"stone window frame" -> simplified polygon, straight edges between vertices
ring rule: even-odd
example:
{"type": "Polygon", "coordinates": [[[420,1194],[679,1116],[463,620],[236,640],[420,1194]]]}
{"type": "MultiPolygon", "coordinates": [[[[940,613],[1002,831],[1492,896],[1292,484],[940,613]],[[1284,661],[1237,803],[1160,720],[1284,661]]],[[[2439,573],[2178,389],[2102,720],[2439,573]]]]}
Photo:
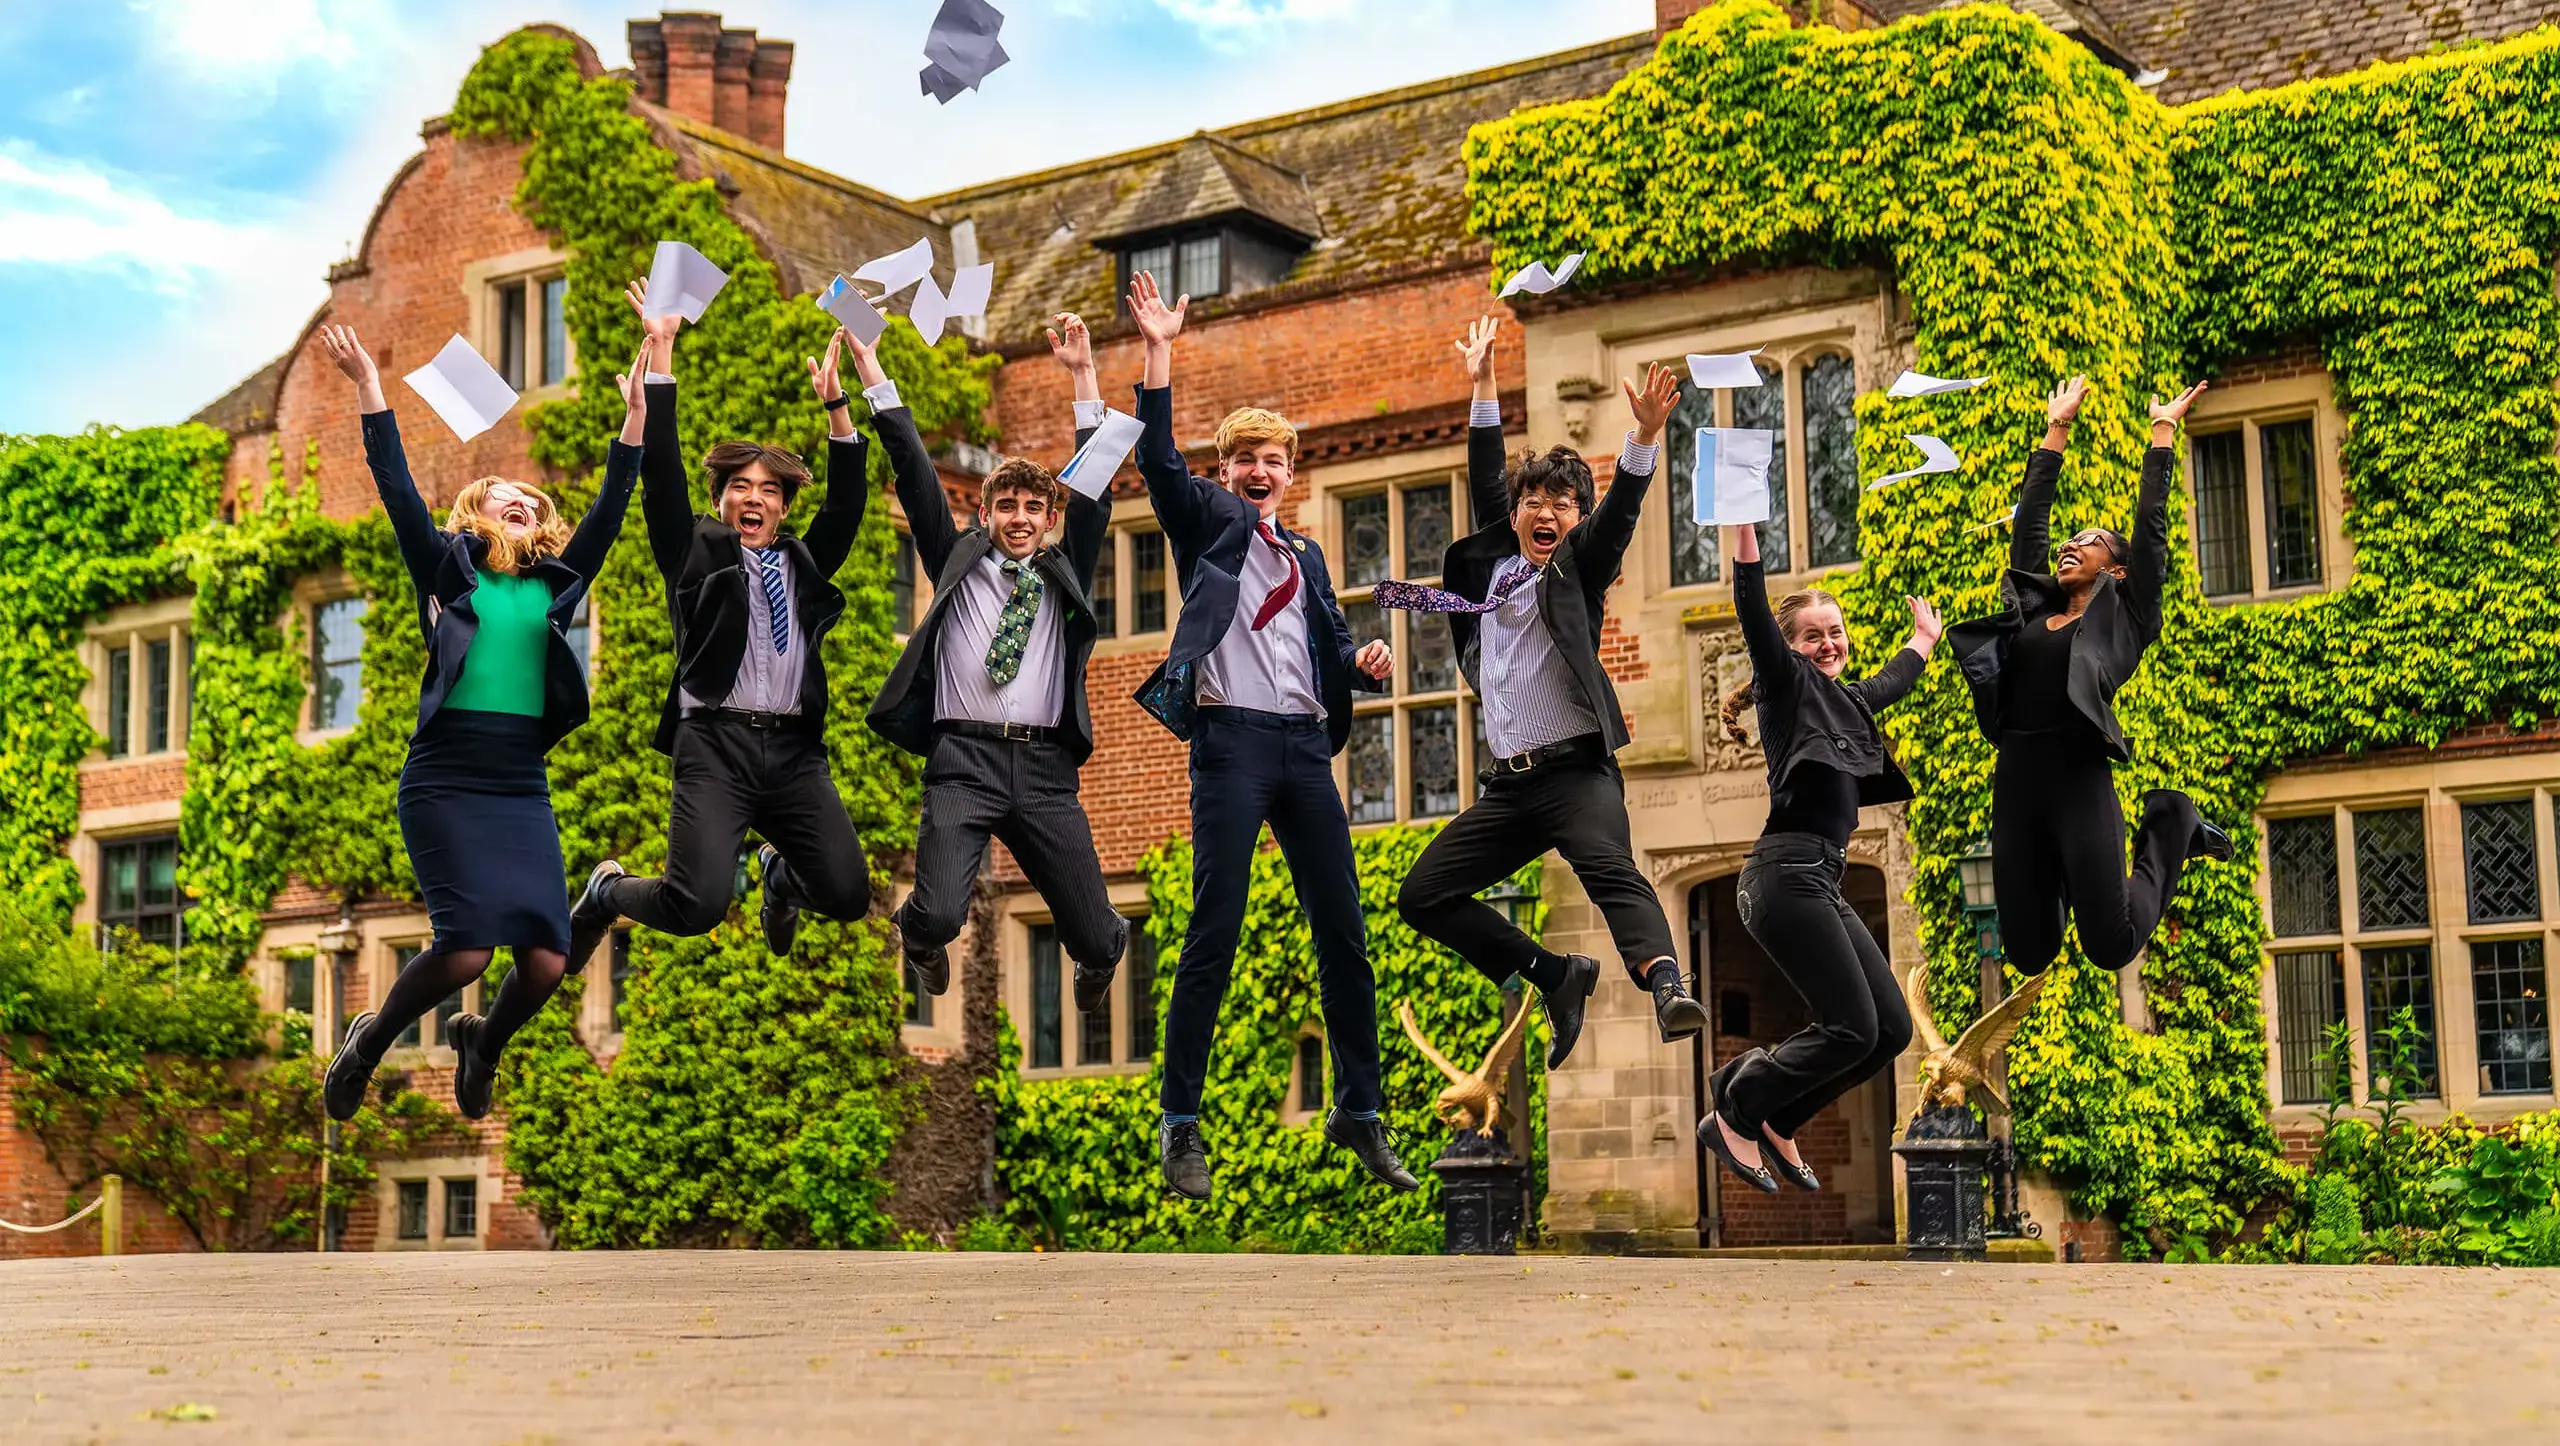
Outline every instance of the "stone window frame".
{"type": "Polygon", "coordinates": [[[1116,521],[1105,537],[1103,559],[1109,563],[1113,579],[1111,632],[1097,639],[1093,655],[1098,658],[1134,653],[1162,653],[1169,647],[1172,633],[1178,625],[1182,607],[1181,590],[1169,540],[1164,543],[1164,619],[1162,627],[1137,632],[1136,553],[1140,536],[1162,536],[1162,529],[1150,510],[1132,510],[1126,523],[1116,521]]]}
{"type": "MultiPolygon", "coordinates": [[[[1136,995],[1131,957],[1150,946],[1145,931],[1150,912],[1144,882],[1134,879],[1111,883],[1109,893],[1114,909],[1129,922],[1132,936],[1112,986],[1110,1002],[1110,1059],[1084,1064],[1083,1018],[1073,1005],[1071,961],[1059,950],[1060,1064],[1054,1067],[1032,1065],[1034,1021],[1031,972],[1034,930],[1054,924],[1054,914],[1038,893],[1023,885],[1006,898],[997,915],[999,995],[1010,1016],[1018,1022],[1020,1072],[1025,1079],[1040,1080],[1146,1074],[1163,1048],[1162,1019],[1157,1020],[1153,1046],[1144,1057],[1132,1058],[1132,1024],[1142,1007],[1152,1012],[1152,996],[1142,1003],[1136,995]]],[[[956,1044],[961,1030],[959,982],[971,944],[966,934],[952,944],[953,989],[937,1000],[936,1026],[910,1026],[905,1032],[912,1043],[929,1032],[948,1033],[956,1044]]]]}
{"type": "Polygon", "coordinates": [[[122,768],[140,764],[186,760],[187,732],[191,720],[192,596],[186,595],[115,608],[86,627],[79,652],[87,678],[81,702],[97,739],[83,761],[83,767],[122,768]],[[165,641],[172,652],[166,748],[148,750],[148,644],[165,641]],[[116,649],[127,650],[126,751],[110,757],[105,742],[109,727],[108,708],[112,692],[106,671],[116,649]]]}
{"type": "MultiPolygon", "coordinates": [[[[433,938],[421,915],[383,921],[369,921],[360,963],[370,984],[366,1009],[377,1008],[404,966],[402,950],[424,951],[433,938]],[[383,923],[394,923],[404,927],[385,929],[383,923]]],[[[421,1042],[415,1045],[395,1044],[384,1054],[385,1067],[418,1068],[453,1068],[457,1054],[443,1037],[433,1008],[415,1024],[421,1042]]],[[[478,980],[462,986],[459,1012],[485,1014],[496,990],[478,980]]],[[[351,1018],[362,1010],[351,1010],[346,1017],[351,1018]]]]}
{"type": "Polygon", "coordinates": [[[2197,401],[2186,424],[2179,461],[2188,525],[2183,558],[2173,560],[2172,575],[2184,570],[2203,586],[2198,543],[2195,440],[2233,434],[2240,435],[2249,583],[2247,590],[2204,596],[2209,605],[2232,606],[2291,599],[2342,589],[2354,573],[2353,547],[2343,524],[2348,504],[2342,457],[2347,427],[2327,371],[2210,389],[2197,401]],[[2320,575],[2317,581],[2278,588],[2271,585],[2261,435],[2264,427],[2307,420],[2313,424],[2318,486],[2320,575]]]}
{"type": "Polygon", "coordinates": [[[2413,1116],[2433,1122],[2454,1113],[2489,1122],[2555,1105],[2551,1091],[2491,1094],[2482,1090],[2472,973],[2472,945],[2518,938],[2540,939],[2546,975],[2560,964],[2560,909],[2554,908],[2556,808],[2560,806],[2560,756],[2545,750],[2300,769],[2277,775],[2259,812],[2260,836],[2255,887],[2262,907],[2261,1002],[2268,1057],[2264,1089],[2278,1125],[2317,1123],[2317,1103],[2284,1101],[2275,956],[2304,951],[2337,951],[2342,979],[2341,1011],[2355,1039],[2351,1063],[2353,1096],[2360,1105],[2370,1099],[2372,1042],[2367,1030],[2367,953],[2415,945],[2427,946],[2432,970],[2436,1095],[2414,1101],[2413,1116]],[[2471,924],[2463,844],[2463,804],[2531,799],[2542,901],[2540,919],[2471,924]],[[2423,813],[2430,920],[2423,926],[2364,929],[2357,891],[2354,814],[2412,806],[2423,813]],[[2270,823],[2279,818],[2331,817],[2338,845],[2339,929],[2328,934],[2276,937],[2269,867],[2270,823]]]}
{"type": "Polygon", "coordinates": [[[374,1248],[382,1252],[475,1251],[487,1249],[492,1208],[499,1199],[503,1179],[486,1157],[448,1155],[376,1162],[377,1180],[375,1191],[380,1224],[374,1248]],[[464,1238],[445,1235],[447,1184],[459,1180],[473,1181],[476,1200],[475,1233],[464,1238]],[[398,1231],[399,1186],[403,1183],[426,1184],[426,1235],[419,1239],[400,1239],[398,1231]]]}
{"type": "Polygon", "coordinates": [[[468,263],[463,269],[462,286],[469,309],[469,329],[466,336],[489,364],[503,375],[500,289],[521,283],[525,288],[523,304],[526,331],[525,384],[519,391],[521,407],[564,398],[572,395],[578,370],[574,332],[563,325],[564,355],[560,381],[546,384],[541,379],[547,344],[542,323],[541,282],[565,279],[568,252],[540,246],[468,263]]]}
{"type": "MultiPolygon", "coordinates": [[[[303,697],[297,720],[297,741],[310,748],[345,736],[353,731],[354,723],[326,729],[315,726],[319,679],[311,675],[312,653],[316,641],[319,607],[326,603],[365,598],[359,585],[342,566],[333,564],[297,579],[292,587],[287,614],[278,620],[278,626],[292,642],[294,653],[305,673],[303,697]]],[[[358,709],[362,707],[364,685],[360,671],[358,709]]],[[[377,600],[365,599],[368,613],[377,600]]]]}

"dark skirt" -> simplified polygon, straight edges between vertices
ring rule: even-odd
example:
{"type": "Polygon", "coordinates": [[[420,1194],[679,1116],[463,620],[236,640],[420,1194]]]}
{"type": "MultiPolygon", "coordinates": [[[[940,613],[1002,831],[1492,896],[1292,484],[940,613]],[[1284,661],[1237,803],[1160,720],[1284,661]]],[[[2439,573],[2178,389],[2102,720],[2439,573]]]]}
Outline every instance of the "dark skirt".
{"type": "Polygon", "coordinates": [[[449,708],[439,710],[413,738],[399,784],[397,812],[403,838],[432,923],[435,951],[513,946],[567,951],[569,914],[562,855],[548,791],[540,717],[449,708]]]}

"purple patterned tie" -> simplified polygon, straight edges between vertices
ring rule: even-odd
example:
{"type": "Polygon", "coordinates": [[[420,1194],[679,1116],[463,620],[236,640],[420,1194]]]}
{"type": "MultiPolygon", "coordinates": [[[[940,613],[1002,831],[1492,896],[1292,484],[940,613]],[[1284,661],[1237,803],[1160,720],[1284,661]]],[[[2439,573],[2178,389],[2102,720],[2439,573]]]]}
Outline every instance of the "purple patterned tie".
{"type": "Polygon", "coordinates": [[[1383,581],[1374,586],[1373,599],[1379,607],[1416,612],[1482,614],[1497,609],[1522,586],[1539,576],[1539,570],[1514,557],[1506,561],[1486,601],[1480,603],[1443,589],[1401,581],[1383,581]]]}

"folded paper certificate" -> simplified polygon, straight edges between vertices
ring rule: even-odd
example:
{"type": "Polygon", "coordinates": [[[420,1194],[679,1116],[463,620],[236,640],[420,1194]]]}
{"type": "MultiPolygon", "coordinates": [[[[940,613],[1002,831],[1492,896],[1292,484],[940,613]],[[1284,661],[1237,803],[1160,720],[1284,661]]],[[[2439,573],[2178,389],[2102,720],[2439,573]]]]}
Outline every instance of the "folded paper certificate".
{"type": "Polygon", "coordinates": [[[1759,354],[1759,349],[1744,353],[1711,355],[1689,354],[1686,359],[1694,385],[1707,389],[1731,389],[1754,388],[1763,385],[1764,379],[1753,359],[1759,354]]]}
{"type": "Polygon", "coordinates": [[[945,0],[931,25],[923,52],[930,63],[921,75],[924,91],[946,105],[962,89],[976,89],[987,75],[1010,61],[997,37],[1005,16],[984,0],[945,0]]]}
{"type": "Polygon", "coordinates": [[[908,248],[867,262],[853,273],[854,280],[871,282],[881,287],[883,297],[891,296],[929,276],[932,268],[933,256],[929,238],[921,238],[908,248]]]}
{"type": "Polygon", "coordinates": [[[1112,479],[1139,441],[1144,430],[1138,419],[1115,410],[1106,410],[1103,420],[1085,444],[1058,475],[1059,482],[1089,499],[1100,500],[1109,488],[1112,479]]]}
{"type": "Polygon", "coordinates": [[[1887,474],[1869,486],[1867,490],[1876,491],[1908,478],[1957,471],[1962,464],[1949,445],[1937,437],[1920,435],[1906,435],[1905,439],[1922,453],[1924,461],[1921,466],[1887,474]]]}
{"type": "Polygon", "coordinates": [[[1772,514],[1769,474],[1773,460],[1775,433],[1766,429],[1698,428],[1692,481],[1693,521],[1700,526],[1738,525],[1769,520],[1772,514]]]}
{"type": "Polygon", "coordinates": [[[487,431],[511,409],[519,394],[458,334],[427,365],[407,374],[404,380],[464,442],[487,431]]]}
{"type": "Polygon", "coordinates": [[[886,319],[872,303],[842,275],[838,274],[816,301],[819,306],[837,319],[844,328],[865,346],[876,346],[886,327],[886,319]]]}
{"type": "Polygon", "coordinates": [[[683,242],[660,241],[657,245],[647,285],[644,317],[653,318],[679,314],[689,323],[698,322],[709,304],[724,286],[729,276],[694,248],[683,242]]]}
{"type": "Polygon", "coordinates": [[[1521,292],[1542,295],[1566,285],[1577,272],[1587,253],[1574,253],[1564,258],[1551,272],[1544,262],[1533,262],[1514,273],[1501,290],[1498,299],[1504,299],[1521,292]]]}
{"type": "Polygon", "coordinates": [[[1988,376],[1960,379],[1943,379],[1905,370],[1888,391],[1889,398],[1904,399],[1965,391],[1979,386],[1990,380],[1988,376]]]}

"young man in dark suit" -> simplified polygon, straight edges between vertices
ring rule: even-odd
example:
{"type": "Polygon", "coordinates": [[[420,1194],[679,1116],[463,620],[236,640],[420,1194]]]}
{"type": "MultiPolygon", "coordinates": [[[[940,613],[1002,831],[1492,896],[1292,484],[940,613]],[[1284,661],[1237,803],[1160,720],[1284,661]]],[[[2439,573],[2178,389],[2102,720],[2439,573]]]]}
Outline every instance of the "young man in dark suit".
{"type": "Polygon", "coordinates": [[[1381,605],[1448,613],[1464,676],[1482,701],[1489,750],[1476,803],[1445,826],[1416,862],[1399,893],[1399,911],[1417,931],[1451,948],[1499,983],[1521,973],[1539,988],[1550,1022],[1549,1068],[1562,1064],[1578,1037],[1599,970],[1594,958],[1548,952],[1477,895],[1552,848],[1560,852],[1605,919],[1629,977],[1652,995],[1662,1040],[1695,1036],[1708,1017],[1681,982],[1673,935],[1658,896],[1633,857],[1623,781],[1613,755],[1630,740],[1614,689],[1598,653],[1609,586],[1617,579],[1654,474],[1664,425],[1680,394],[1675,373],[1655,363],[1643,388],[1622,384],[1635,418],[1606,497],[1595,503],[1592,471],[1576,451],[1560,446],[1507,474],[1492,355],[1498,321],[1488,316],[1459,345],[1474,383],[1469,448],[1470,503],[1477,530],[1446,549],[1440,589],[1393,583],[1379,587],[1381,605]]]}
{"type": "Polygon", "coordinates": [[[1296,431],[1278,415],[1251,407],[1229,414],[1218,430],[1219,479],[1193,477],[1173,434],[1170,349],[1187,313],[1187,297],[1167,307],[1151,275],[1133,281],[1129,307],[1145,344],[1144,378],[1138,396],[1141,471],[1174,559],[1184,601],[1166,661],[1136,694],[1142,707],[1190,745],[1194,900],[1166,1020],[1160,1161],[1168,1187],[1189,1199],[1208,1199],[1212,1183],[1198,1121],[1205,1071],[1240,932],[1254,853],[1266,821],[1286,858],[1313,936],[1335,1090],[1324,1134],[1349,1149],[1374,1176],[1403,1191],[1417,1186],[1390,1146],[1383,1127],[1375,994],[1348,822],[1329,762],[1349,738],[1353,690],[1381,691],[1394,663],[1387,642],[1351,640],[1318,546],[1281,528],[1275,518],[1294,471],[1296,431]]]}
{"type": "MultiPolygon", "coordinates": [[[[845,606],[832,578],[852,550],[865,504],[867,441],[853,428],[838,374],[841,338],[806,365],[830,426],[827,495],[801,538],[784,534],[781,524],[811,472],[791,453],[759,443],[723,442],[704,458],[716,517],[695,515],[678,427],[673,352],[680,316],[644,319],[653,360],[642,502],[653,558],[666,581],[678,663],[653,744],[673,758],[666,875],[656,879],[631,878],[615,859],[598,863],[571,914],[571,967],[580,965],[619,916],[675,936],[706,934],[726,917],[740,845],[750,828],[764,835],[762,924],[770,949],[788,953],[802,904],[838,919],[859,919],[869,910],[870,888],[864,854],[831,776],[823,734],[828,695],[821,645],[845,606]]],[[[646,298],[637,282],[629,293],[636,309],[646,298]]]]}
{"type": "MultiPolygon", "coordinates": [[[[1086,666],[1100,627],[1090,592],[1107,533],[1111,501],[1069,494],[1047,470],[1023,458],[1007,458],[981,484],[978,526],[957,530],[941,480],[914,422],[870,348],[846,335],[924,569],[935,593],[867,716],[873,731],[926,760],[913,892],[895,913],[907,963],[926,993],[941,995],[949,984],[948,944],[959,934],[990,837],[1000,838],[1053,911],[1062,948],[1074,962],[1076,1007],[1089,1012],[1105,1000],[1128,938],[1128,926],[1112,908],[1079,792],[1078,769],[1093,749],[1085,692],[1086,666]],[[1041,545],[1064,512],[1061,544],[1041,545]]],[[[1063,313],[1049,338],[1073,379],[1079,448],[1103,419],[1089,335],[1082,319],[1063,313]]]]}

